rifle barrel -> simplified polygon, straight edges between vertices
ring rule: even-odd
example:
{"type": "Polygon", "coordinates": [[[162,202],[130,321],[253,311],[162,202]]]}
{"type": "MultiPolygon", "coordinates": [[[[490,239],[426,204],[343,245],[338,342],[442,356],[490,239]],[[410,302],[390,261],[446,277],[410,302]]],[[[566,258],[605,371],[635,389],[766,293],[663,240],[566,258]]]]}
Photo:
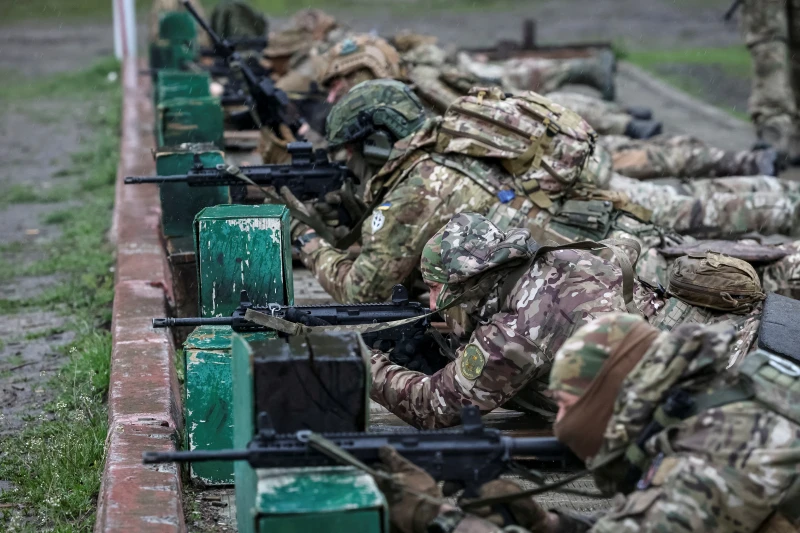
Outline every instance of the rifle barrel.
{"type": "Polygon", "coordinates": [[[126,184],[162,183],[177,182],[184,182],[188,180],[188,175],[167,175],[163,176],[131,176],[125,177],[124,182],[126,184]]]}
{"type": "Polygon", "coordinates": [[[545,461],[562,459],[571,452],[568,447],[559,441],[554,437],[515,437],[510,439],[510,453],[514,456],[532,456],[537,459],[545,461]]]}
{"type": "Polygon", "coordinates": [[[250,455],[249,450],[222,450],[218,451],[187,451],[165,452],[143,452],[142,459],[144,464],[154,464],[172,462],[202,462],[220,460],[224,461],[247,460],[250,455]]]}
{"type": "Polygon", "coordinates": [[[233,319],[230,317],[212,317],[204,318],[199,317],[195,318],[154,318],[152,321],[152,328],[163,328],[181,326],[193,326],[212,325],[229,326],[233,324],[233,319]]]}
{"type": "MultiPolygon", "coordinates": [[[[216,49],[227,44],[215,33],[204,19],[199,14],[191,4],[189,0],[183,0],[184,7],[189,11],[196,21],[209,35],[216,49]]],[[[225,46],[227,52],[230,52],[229,47],[225,46]]]]}

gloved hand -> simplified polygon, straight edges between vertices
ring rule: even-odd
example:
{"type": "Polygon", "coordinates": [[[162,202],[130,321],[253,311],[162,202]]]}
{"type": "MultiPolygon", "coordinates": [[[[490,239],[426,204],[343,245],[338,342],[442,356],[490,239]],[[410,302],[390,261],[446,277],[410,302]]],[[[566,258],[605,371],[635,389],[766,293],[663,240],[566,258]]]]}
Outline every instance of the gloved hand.
{"type": "Polygon", "coordinates": [[[384,446],[379,451],[379,456],[382,462],[382,470],[392,474],[393,480],[388,480],[380,477],[376,478],[377,484],[386,497],[390,507],[390,520],[393,527],[402,533],[425,533],[428,525],[439,513],[441,505],[437,502],[432,501],[403,489],[405,487],[419,493],[426,494],[434,498],[440,499],[442,495],[435,480],[423,470],[404,458],[392,446],[384,446]]]}
{"type": "MultiPolygon", "coordinates": [[[[503,504],[518,525],[533,532],[547,531],[550,524],[550,513],[542,507],[531,497],[523,497],[503,504]]],[[[480,498],[490,498],[503,496],[519,492],[522,488],[516,483],[506,479],[497,479],[483,485],[480,490],[480,498]]],[[[502,515],[495,508],[483,507],[470,510],[474,514],[480,516],[500,526],[511,525],[505,523],[502,515]]]]}
{"type": "MultiPolygon", "coordinates": [[[[349,232],[349,228],[342,226],[339,222],[339,205],[341,202],[341,198],[339,194],[335,192],[327,193],[324,200],[313,202],[302,202],[294,196],[290,189],[285,187],[281,187],[279,196],[286,205],[312,219],[316,219],[331,231],[334,237],[340,238],[349,232]]],[[[290,230],[292,240],[294,240],[305,232],[309,226],[293,217],[290,230]]]]}

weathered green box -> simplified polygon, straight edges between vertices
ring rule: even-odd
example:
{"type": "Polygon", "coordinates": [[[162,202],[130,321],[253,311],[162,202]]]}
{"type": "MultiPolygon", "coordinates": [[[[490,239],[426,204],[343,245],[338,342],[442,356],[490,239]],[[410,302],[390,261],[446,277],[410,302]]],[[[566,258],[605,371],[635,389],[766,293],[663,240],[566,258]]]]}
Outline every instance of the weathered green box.
{"type": "MultiPolygon", "coordinates": [[[[224,186],[216,187],[191,187],[184,183],[171,183],[159,185],[162,211],[162,232],[167,237],[193,237],[194,218],[203,208],[229,203],[229,188],[224,186]]],[[[163,148],[156,153],[156,173],[160,176],[186,174],[198,160],[205,167],[212,167],[225,162],[223,152],[211,144],[191,144],[178,147],[163,148]]]]}
{"type": "Polygon", "coordinates": [[[159,40],[150,43],[150,67],[156,72],[163,68],[184,69],[186,64],[194,60],[197,35],[197,31],[194,20],[188,12],[182,11],[160,13],[159,19],[159,40]]]}
{"type": "Polygon", "coordinates": [[[211,96],[210,91],[210,83],[211,81],[209,72],[189,72],[172,69],[164,69],[157,73],[156,89],[154,93],[156,103],[163,101],[167,101],[174,98],[206,98],[211,96]]]}
{"type": "Polygon", "coordinates": [[[156,138],[158,147],[179,145],[183,143],[212,143],[223,149],[223,112],[219,99],[212,97],[193,97],[191,98],[176,98],[160,101],[158,105],[156,124],[156,138]]]}
{"type": "MultiPolygon", "coordinates": [[[[303,533],[316,530],[337,533],[363,532],[368,533],[389,532],[387,503],[371,477],[355,469],[342,467],[254,470],[245,461],[237,461],[234,466],[235,478],[237,526],[239,533],[303,533]]],[[[252,366],[253,350],[245,335],[233,334],[233,364],[234,448],[244,449],[255,434],[255,401],[252,366]]]]}
{"type": "Polygon", "coordinates": [[[195,232],[198,272],[200,317],[230,316],[239,304],[241,291],[246,289],[253,305],[265,306],[269,303],[291,304],[293,300],[293,290],[289,233],[289,213],[284,205],[222,205],[206,208],[197,215],[195,222],[195,232]]]}
{"type": "MultiPolygon", "coordinates": [[[[186,439],[185,448],[192,450],[212,450],[229,449],[234,446],[234,431],[233,386],[231,360],[231,328],[226,326],[201,326],[191,333],[184,344],[185,364],[185,403],[184,408],[186,439]]],[[[191,477],[206,484],[233,484],[234,463],[230,462],[216,462],[196,463],[191,466],[191,477]]],[[[254,332],[241,335],[245,341],[265,340],[277,336],[272,332],[254,332]]]]}

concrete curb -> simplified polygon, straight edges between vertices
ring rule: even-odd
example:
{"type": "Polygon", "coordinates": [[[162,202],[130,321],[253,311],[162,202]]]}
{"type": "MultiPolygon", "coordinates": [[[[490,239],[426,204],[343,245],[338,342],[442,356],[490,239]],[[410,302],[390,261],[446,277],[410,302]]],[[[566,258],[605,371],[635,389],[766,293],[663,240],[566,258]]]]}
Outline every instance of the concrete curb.
{"type": "Polygon", "coordinates": [[[677,105],[701,116],[725,128],[737,128],[748,127],[749,124],[712,105],[702,101],[660,80],[651,74],[630,63],[622,61],[617,66],[619,73],[629,77],[649,90],[656,92],[662,97],[672,101],[677,105]]]}
{"type": "Polygon", "coordinates": [[[123,106],[121,152],[117,175],[116,200],[110,237],[117,247],[116,283],[112,317],[112,345],[109,399],[109,432],[106,445],[106,462],[103,474],[95,526],[95,532],[185,532],[179,470],[173,465],[146,466],[141,463],[142,451],[173,451],[181,423],[180,394],[174,366],[175,348],[167,330],[152,330],[149,319],[166,313],[166,288],[169,282],[163,249],[160,243],[160,217],[158,191],[155,185],[125,187],[122,182],[124,175],[154,174],[155,166],[150,150],[155,144],[152,129],[154,119],[149,78],[138,75],[139,66],[135,60],[129,60],[123,67],[123,106]]]}

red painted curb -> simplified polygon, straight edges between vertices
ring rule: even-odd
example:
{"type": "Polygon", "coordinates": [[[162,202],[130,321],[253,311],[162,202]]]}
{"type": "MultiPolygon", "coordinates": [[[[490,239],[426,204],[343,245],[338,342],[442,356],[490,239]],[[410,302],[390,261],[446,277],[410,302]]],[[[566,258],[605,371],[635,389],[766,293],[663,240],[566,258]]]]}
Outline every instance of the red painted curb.
{"type": "Polygon", "coordinates": [[[152,330],[150,318],[165,315],[168,272],[160,239],[160,213],[158,191],[155,185],[127,187],[121,182],[124,175],[155,174],[155,164],[150,151],[155,145],[152,130],[154,119],[149,78],[138,75],[139,65],[132,58],[123,65],[123,108],[121,145],[113,219],[110,237],[117,247],[116,282],[112,318],[112,345],[109,399],[109,432],[106,444],[106,458],[97,510],[95,532],[181,532],[186,531],[182,507],[180,474],[174,465],[142,465],[142,452],[174,450],[181,422],[180,393],[174,366],[174,346],[168,332],[152,330]]]}

